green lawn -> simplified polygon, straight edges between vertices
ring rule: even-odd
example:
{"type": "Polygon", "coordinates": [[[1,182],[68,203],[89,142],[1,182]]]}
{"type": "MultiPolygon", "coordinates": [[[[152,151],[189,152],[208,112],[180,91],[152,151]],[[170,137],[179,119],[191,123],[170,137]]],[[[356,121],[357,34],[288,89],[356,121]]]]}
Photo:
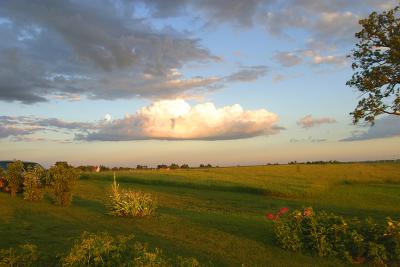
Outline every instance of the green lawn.
{"type": "Polygon", "coordinates": [[[287,252],[277,247],[274,238],[272,222],[263,219],[266,212],[275,211],[284,206],[294,209],[312,205],[316,211],[321,210],[338,213],[347,217],[357,216],[362,217],[370,216],[382,221],[388,216],[400,220],[400,164],[388,163],[371,163],[369,164],[346,164],[267,166],[177,170],[164,171],[147,170],[128,172],[117,172],[117,177],[120,187],[137,189],[154,194],[158,200],[159,206],[155,216],[147,218],[118,218],[107,215],[106,202],[111,189],[112,173],[83,174],[77,185],[72,206],[65,208],[54,206],[49,197],[37,203],[25,202],[22,197],[12,198],[8,194],[0,193],[0,248],[6,248],[29,242],[37,245],[44,257],[49,259],[55,255],[64,255],[83,231],[98,232],[105,231],[115,234],[134,234],[139,241],[146,242],[152,247],[159,247],[170,256],[176,255],[193,256],[203,263],[218,266],[300,266],[346,266],[341,261],[287,252]]]}

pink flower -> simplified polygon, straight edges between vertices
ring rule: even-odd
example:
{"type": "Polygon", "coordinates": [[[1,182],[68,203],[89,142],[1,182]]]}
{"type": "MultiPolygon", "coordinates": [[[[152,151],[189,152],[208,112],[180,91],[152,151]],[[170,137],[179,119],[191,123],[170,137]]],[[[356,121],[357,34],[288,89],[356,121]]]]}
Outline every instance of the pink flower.
{"type": "Polygon", "coordinates": [[[289,208],[287,207],[284,207],[280,208],[280,209],[278,213],[280,214],[284,214],[288,212],[289,210],[289,208]]]}
{"type": "Polygon", "coordinates": [[[310,208],[305,208],[303,214],[304,216],[308,217],[312,215],[313,214],[313,210],[310,208]]]}
{"type": "Polygon", "coordinates": [[[274,220],[278,217],[277,216],[271,213],[268,213],[264,216],[269,220],[274,220]]]}

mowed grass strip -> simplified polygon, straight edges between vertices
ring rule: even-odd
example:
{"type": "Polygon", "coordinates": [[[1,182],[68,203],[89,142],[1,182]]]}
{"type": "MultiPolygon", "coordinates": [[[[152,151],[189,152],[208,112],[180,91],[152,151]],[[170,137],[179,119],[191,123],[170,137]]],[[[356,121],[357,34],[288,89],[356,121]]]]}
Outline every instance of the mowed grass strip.
{"type": "Polygon", "coordinates": [[[4,193],[0,193],[0,248],[14,247],[27,242],[36,244],[49,262],[52,256],[65,254],[83,231],[98,232],[106,231],[112,234],[134,234],[138,240],[163,249],[169,256],[180,255],[197,257],[201,262],[219,266],[310,266],[346,266],[341,261],[287,252],[277,247],[274,239],[272,222],[264,220],[264,213],[271,211],[275,211],[284,206],[294,209],[311,205],[317,210],[331,211],[349,217],[356,216],[363,217],[370,216],[382,221],[387,215],[399,220],[400,208],[398,204],[400,199],[400,164],[344,164],[265,166],[160,171],[148,170],[116,173],[121,188],[129,188],[151,193],[157,197],[159,205],[156,215],[148,218],[120,218],[109,216],[106,204],[111,191],[112,172],[104,173],[86,173],[78,183],[72,205],[66,209],[53,205],[48,195],[42,201],[35,203],[26,202],[21,197],[13,198],[4,193]]]}

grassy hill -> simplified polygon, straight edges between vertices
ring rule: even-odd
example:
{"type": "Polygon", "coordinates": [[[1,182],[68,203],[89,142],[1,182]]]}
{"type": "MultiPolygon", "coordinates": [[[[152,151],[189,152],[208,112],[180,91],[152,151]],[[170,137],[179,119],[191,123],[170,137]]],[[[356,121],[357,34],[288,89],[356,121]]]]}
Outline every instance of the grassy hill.
{"type": "Polygon", "coordinates": [[[151,193],[157,197],[159,206],[155,216],[147,218],[118,218],[107,215],[107,199],[110,193],[113,172],[93,173],[84,173],[78,183],[72,204],[69,208],[54,207],[49,196],[37,203],[26,202],[21,197],[11,198],[9,194],[0,193],[0,248],[14,247],[27,242],[34,243],[48,260],[55,255],[64,255],[83,231],[98,232],[106,231],[115,234],[134,234],[139,241],[146,242],[151,246],[160,248],[168,255],[180,255],[197,257],[202,263],[208,263],[218,266],[299,266],[346,266],[341,261],[287,252],[277,247],[274,238],[272,222],[264,218],[265,212],[274,211],[285,205],[291,209],[313,206],[316,211],[323,210],[340,214],[346,217],[372,217],[380,221],[389,216],[399,220],[400,208],[400,164],[390,163],[360,163],[354,164],[298,165],[263,166],[202,169],[156,170],[146,170],[116,173],[121,188],[132,188],[151,193]]]}

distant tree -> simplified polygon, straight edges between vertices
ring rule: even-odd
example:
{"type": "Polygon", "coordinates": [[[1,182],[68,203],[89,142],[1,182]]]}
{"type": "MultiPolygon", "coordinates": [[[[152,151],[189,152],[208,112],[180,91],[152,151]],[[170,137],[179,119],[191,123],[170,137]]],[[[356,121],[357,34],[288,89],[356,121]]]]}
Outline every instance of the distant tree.
{"type": "Polygon", "coordinates": [[[23,180],[24,165],[22,161],[19,160],[8,164],[7,169],[7,178],[8,186],[10,190],[11,196],[16,196],[16,193],[21,190],[22,186],[23,180]]]}
{"type": "Polygon", "coordinates": [[[180,168],[183,169],[188,169],[189,167],[189,165],[187,164],[182,164],[180,168]]]}
{"type": "Polygon", "coordinates": [[[100,165],[100,171],[109,171],[110,169],[110,168],[103,165],[100,165]]]}
{"type": "Polygon", "coordinates": [[[349,56],[353,60],[352,67],[355,72],[352,77],[346,84],[359,90],[362,94],[357,106],[354,111],[350,113],[353,118],[353,123],[357,123],[362,119],[373,124],[376,117],[382,114],[400,115],[400,95],[399,91],[400,77],[400,15],[399,17],[400,6],[380,14],[374,12],[371,13],[368,18],[360,20],[359,23],[362,27],[361,31],[354,35],[359,39],[356,47],[349,56]]]}
{"type": "Polygon", "coordinates": [[[169,168],[172,169],[179,169],[180,168],[178,164],[172,163],[169,168]]]}
{"type": "Polygon", "coordinates": [[[58,161],[53,165],[58,166],[63,166],[67,168],[72,167],[65,161],[58,161]]]}
{"type": "Polygon", "coordinates": [[[157,165],[157,169],[167,169],[168,167],[168,166],[164,164],[159,164],[161,165],[157,165]]]}

